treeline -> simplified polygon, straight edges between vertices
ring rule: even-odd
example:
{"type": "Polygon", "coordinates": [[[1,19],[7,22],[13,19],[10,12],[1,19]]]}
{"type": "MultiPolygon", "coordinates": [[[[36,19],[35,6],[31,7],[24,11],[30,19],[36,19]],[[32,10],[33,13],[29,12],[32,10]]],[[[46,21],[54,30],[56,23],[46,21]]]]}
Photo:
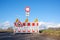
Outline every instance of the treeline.
{"type": "Polygon", "coordinates": [[[11,27],[6,28],[8,29],[4,29],[0,28],[0,32],[13,32],[13,28],[11,27]]]}

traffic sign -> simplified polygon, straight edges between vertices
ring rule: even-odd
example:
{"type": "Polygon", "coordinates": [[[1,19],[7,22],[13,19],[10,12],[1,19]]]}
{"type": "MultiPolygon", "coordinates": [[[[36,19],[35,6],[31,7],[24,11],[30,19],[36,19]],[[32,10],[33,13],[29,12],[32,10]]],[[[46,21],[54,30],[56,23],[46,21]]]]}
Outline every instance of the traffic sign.
{"type": "Polygon", "coordinates": [[[30,8],[27,6],[25,9],[26,12],[30,12],[30,8]]]}

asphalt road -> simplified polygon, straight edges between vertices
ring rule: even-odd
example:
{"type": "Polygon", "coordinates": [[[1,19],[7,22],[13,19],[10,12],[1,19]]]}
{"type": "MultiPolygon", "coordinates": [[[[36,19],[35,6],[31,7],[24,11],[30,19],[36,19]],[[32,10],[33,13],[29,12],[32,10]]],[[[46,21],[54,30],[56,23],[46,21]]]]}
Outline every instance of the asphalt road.
{"type": "Polygon", "coordinates": [[[23,34],[21,33],[13,35],[15,34],[11,33],[0,33],[0,40],[56,40],[58,39],[49,38],[51,37],[44,36],[40,34],[34,34],[36,33],[32,34],[25,34],[27,33],[23,34]]]}

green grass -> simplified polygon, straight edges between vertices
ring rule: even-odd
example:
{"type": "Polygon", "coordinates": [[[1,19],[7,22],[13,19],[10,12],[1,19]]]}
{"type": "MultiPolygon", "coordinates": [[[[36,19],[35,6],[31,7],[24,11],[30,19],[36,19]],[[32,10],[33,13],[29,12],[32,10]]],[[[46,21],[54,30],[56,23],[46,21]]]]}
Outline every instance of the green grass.
{"type": "Polygon", "coordinates": [[[46,35],[53,36],[60,36],[60,30],[51,30],[47,29],[49,30],[43,30],[42,33],[46,35]]]}

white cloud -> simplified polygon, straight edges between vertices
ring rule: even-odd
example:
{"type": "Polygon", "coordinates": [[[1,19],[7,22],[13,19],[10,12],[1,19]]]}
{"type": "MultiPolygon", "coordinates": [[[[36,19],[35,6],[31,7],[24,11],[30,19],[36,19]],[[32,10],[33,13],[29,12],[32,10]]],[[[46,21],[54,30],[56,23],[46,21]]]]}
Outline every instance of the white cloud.
{"type": "Polygon", "coordinates": [[[9,21],[7,21],[3,22],[0,26],[0,28],[5,29],[6,29],[11,26],[9,21]]]}
{"type": "Polygon", "coordinates": [[[2,24],[5,26],[10,26],[10,22],[8,21],[7,21],[2,24]]]}
{"type": "Polygon", "coordinates": [[[60,24],[58,24],[57,27],[60,27],[60,24]]]}
{"type": "Polygon", "coordinates": [[[52,23],[51,22],[40,22],[40,29],[43,27],[43,30],[44,28],[47,29],[47,28],[59,28],[60,27],[60,24],[52,23]],[[44,26],[44,27],[43,26],[44,26]]]}
{"type": "MultiPolygon", "coordinates": [[[[38,29],[42,29],[53,28],[59,28],[60,26],[60,24],[53,23],[49,22],[40,22],[40,28],[38,29]]],[[[0,23],[0,28],[7,29],[9,27],[13,26],[13,23],[11,26],[9,21],[6,21],[4,22],[1,24],[0,23]]]]}

